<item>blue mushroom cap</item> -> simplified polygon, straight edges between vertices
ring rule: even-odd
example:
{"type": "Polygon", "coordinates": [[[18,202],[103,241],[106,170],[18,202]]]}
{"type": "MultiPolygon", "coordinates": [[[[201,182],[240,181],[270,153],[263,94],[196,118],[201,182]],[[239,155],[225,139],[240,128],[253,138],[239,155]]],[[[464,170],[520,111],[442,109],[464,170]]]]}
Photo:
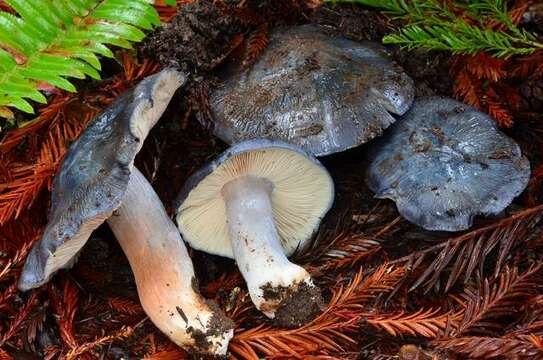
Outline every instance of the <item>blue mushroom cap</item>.
{"type": "Polygon", "coordinates": [[[377,198],[387,198],[395,201],[400,214],[409,221],[429,230],[454,231],[465,230],[471,226],[475,215],[481,214],[486,215],[497,214],[509,205],[526,187],[530,176],[530,166],[516,142],[497,129],[495,121],[489,116],[470,106],[448,98],[431,97],[415,101],[412,107],[387,133],[372,151],[371,162],[367,174],[367,183],[377,198]]]}
{"type": "Polygon", "coordinates": [[[357,146],[381,135],[382,131],[396,121],[390,113],[403,114],[409,109],[414,97],[413,81],[405,74],[401,68],[390,60],[382,47],[374,43],[359,43],[340,37],[328,36],[311,24],[280,29],[272,33],[268,47],[249,69],[234,69],[211,95],[210,102],[214,118],[214,134],[229,144],[255,138],[265,138],[281,140],[292,143],[317,156],[327,155],[357,146]]]}

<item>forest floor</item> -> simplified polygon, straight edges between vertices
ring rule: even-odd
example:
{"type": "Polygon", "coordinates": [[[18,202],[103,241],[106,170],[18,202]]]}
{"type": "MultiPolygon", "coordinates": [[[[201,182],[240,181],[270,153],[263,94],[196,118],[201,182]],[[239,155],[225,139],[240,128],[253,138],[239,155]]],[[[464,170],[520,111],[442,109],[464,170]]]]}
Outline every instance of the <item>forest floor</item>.
{"type": "MultiPolygon", "coordinates": [[[[324,291],[327,303],[323,313],[313,322],[299,329],[277,329],[252,307],[240,275],[231,260],[191,251],[203,296],[215,299],[238,326],[230,348],[232,359],[280,358],[329,359],[403,359],[532,358],[543,357],[543,294],[542,290],[543,202],[541,197],[543,134],[542,120],[527,110],[513,113],[515,124],[502,129],[518,142],[531,163],[533,175],[528,189],[504,213],[493,218],[478,218],[470,231],[458,233],[427,232],[401,218],[392,201],[374,199],[364,180],[367,145],[321,159],[336,183],[336,199],[332,211],[325,218],[312,248],[296,256],[295,261],[308,269],[324,291]]],[[[327,31],[356,40],[378,41],[398,25],[377,11],[355,5],[325,6],[314,9],[288,1],[252,1],[244,8],[203,2],[181,6],[177,19],[172,10],[160,6],[161,15],[174,25],[155,33],[138,46],[138,53],[119,55],[120,62],[104,62],[104,81],[80,83],[78,95],[57,94],[41,125],[29,130],[16,130],[0,139],[0,196],[4,194],[1,181],[9,182],[17,166],[51,160],[32,189],[24,188],[32,199],[21,199],[0,222],[0,359],[82,358],[93,359],[181,359],[187,356],[156,329],[140,308],[130,265],[106,225],[95,231],[72,270],[58,274],[49,285],[23,295],[13,287],[30,243],[38,238],[46,219],[49,193],[47,187],[65,147],[91,117],[121,91],[162,65],[175,64],[193,73],[193,81],[175,97],[159,124],[151,131],[135,163],[149,179],[170,213],[172,204],[187,177],[228,147],[210,134],[205,97],[228,61],[253,61],[265,47],[269,30],[282,26],[314,22],[327,31]],[[175,47],[165,42],[165,38],[177,38],[175,47]]],[[[407,51],[391,47],[390,54],[415,81],[417,96],[438,95],[457,97],[458,80],[452,70],[469,60],[440,52],[407,51]]],[[[506,85],[520,87],[525,79],[517,77],[506,85]]]]}

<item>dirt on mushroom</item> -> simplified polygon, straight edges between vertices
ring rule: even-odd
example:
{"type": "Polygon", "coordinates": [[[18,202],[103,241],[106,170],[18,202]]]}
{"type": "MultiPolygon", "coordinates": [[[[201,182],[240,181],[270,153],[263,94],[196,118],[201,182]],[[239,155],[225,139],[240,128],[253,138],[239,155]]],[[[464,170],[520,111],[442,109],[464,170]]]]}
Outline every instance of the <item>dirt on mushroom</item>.
{"type": "Polygon", "coordinates": [[[270,300],[275,300],[283,298],[272,322],[275,326],[291,328],[299,327],[304,325],[317,316],[324,306],[324,302],[320,291],[317,287],[302,283],[294,290],[289,288],[280,286],[274,287],[269,283],[261,287],[265,299],[270,300]]]}
{"type": "Polygon", "coordinates": [[[223,334],[228,330],[235,328],[235,324],[230,318],[226,317],[218,305],[213,301],[205,299],[207,304],[214,314],[208,321],[208,329],[205,333],[200,330],[189,327],[188,332],[193,336],[195,343],[194,347],[195,351],[192,355],[194,359],[223,359],[224,357],[219,355],[215,356],[201,354],[199,353],[203,350],[209,349],[212,345],[209,340],[210,337],[219,336],[223,334]]]}

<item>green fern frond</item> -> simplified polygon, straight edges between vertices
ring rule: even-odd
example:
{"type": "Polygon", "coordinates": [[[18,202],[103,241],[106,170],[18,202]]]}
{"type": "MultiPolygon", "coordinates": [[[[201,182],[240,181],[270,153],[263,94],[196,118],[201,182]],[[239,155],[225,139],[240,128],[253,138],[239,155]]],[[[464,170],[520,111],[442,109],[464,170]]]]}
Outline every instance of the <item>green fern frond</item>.
{"type": "Polygon", "coordinates": [[[455,54],[473,54],[479,51],[484,51],[497,57],[508,57],[514,55],[524,55],[533,53],[536,49],[543,49],[543,44],[532,34],[517,27],[510,16],[504,0],[474,0],[467,2],[451,2],[440,0],[324,0],[331,3],[344,2],[357,3],[381,9],[390,16],[409,23],[395,34],[388,35],[383,38],[383,42],[387,44],[395,44],[409,49],[422,48],[430,50],[443,50],[450,51],[455,54]],[[503,25],[502,30],[489,26],[492,22],[503,25]]]}
{"type": "Polygon", "coordinates": [[[153,6],[153,0],[4,0],[17,12],[18,16],[0,11],[0,107],[12,107],[30,113],[34,112],[29,100],[45,104],[46,98],[38,89],[41,84],[46,84],[71,92],[77,91],[68,78],[82,79],[88,76],[98,80],[100,67],[98,56],[113,57],[113,54],[106,44],[131,49],[131,43],[142,40],[146,34],[141,30],[148,30],[160,24],[158,14],[153,6]]]}

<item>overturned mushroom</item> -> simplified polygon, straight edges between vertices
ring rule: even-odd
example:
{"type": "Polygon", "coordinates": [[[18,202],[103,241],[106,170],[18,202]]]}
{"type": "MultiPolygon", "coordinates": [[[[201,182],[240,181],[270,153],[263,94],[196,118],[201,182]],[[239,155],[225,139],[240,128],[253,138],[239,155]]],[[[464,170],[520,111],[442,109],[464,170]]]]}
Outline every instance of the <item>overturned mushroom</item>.
{"type": "Polygon", "coordinates": [[[72,265],[74,258],[85,244],[93,230],[103,223],[120,204],[129,180],[132,164],[150,130],[156,123],[166,108],[175,91],[185,80],[184,76],[177,71],[166,69],[141,81],[134,89],[126,92],[96,118],[70,147],[53,182],[52,201],[48,224],[42,238],[33,248],[27,258],[19,284],[21,291],[41,286],[58,270],[72,265]]]}
{"type": "Polygon", "coordinates": [[[320,309],[320,292],[313,283],[309,274],[301,267],[290,262],[286,257],[306,245],[333,202],[334,190],[332,179],[326,170],[316,159],[294,146],[278,141],[255,139],[234,145],[214,161],[194,174],[186,183],[178,199],[177,224],[184,238],[195,248],[210,253],[235,259],[248,287],[251,298],[256,307],[279,324],[285,326],[297,326],[305,322],[320,309]]]}
{"type": "Polygon", "coordinates": [[[526,187],[530,176],[530,165],[515,142],[497,129],[495,121],[487,115],[467,105],[452,99],[433,97],[416,101],[412,108],[392,127],[374,149],[366,181],[378,198],[388,198],[394,200],[401,215],[411,222],[430,230],[457,231],[469,228],[476,214],[497,214],[510,204],[526,187]]]}
{"type": "Polygon", "coordinates": [[[311,24],[276,30],[271,36],[269,45],[254,65],[245,70],[234,69],[211,95],[211,106],[214,118],[214,134],[229,144],[253,138],[279,139],[299,146],[318,157],[345,150],[362,144],[381,134],[395,119],[388,113],[403,114],[408,110],[414,98],[413,82],[401,69],[390,60],[378,44],[355,42],[344,38],[328,36],[311,24]]]}
{"type": "Polygon", "coordinates": [[[169,219],[159,199],[145,179],[133,166],[134,159],[150,130],[162,115],[175,91],[185,80],[184,75],[171,69],[167,69],[145,79],[134,89],[124,94],[91,123],[79,138],[70,147],[54,180],[51,211],[48,224],[42,238],[32,249],[25,263],[18,286],[23,291],[43,285],[58,270],[70,266],[88,239],[92,231],[107,219],[128,258],[135,276],[139,295],[144,309],[156,326],[180,346],[211,354],[224,354],[229,340],[232,336],[232,324],[226,321],[219,309],[210,308],[194,287],[194,275],[191,261],[173,222],[169,219]]]}

